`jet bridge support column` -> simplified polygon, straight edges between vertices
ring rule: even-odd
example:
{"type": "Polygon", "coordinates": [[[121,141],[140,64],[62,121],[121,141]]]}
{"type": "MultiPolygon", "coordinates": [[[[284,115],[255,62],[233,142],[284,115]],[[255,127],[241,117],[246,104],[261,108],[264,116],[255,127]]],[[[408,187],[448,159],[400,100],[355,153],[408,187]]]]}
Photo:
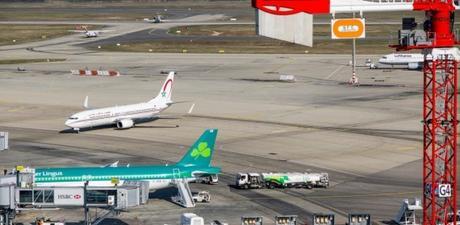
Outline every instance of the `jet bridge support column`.
{"type": "Polygon", "coordinates": [[[89,212],[89,208],[87,204],[87,190],[89,182],[90,181],[86,181],[84,184],[84,192],[83,196],[84,206],[83,204],[84,209],[85,225],[91,225],[91,221],[89,212]]]}
{"type": "Polygon", "coordinates": [[[12,225],[15,217],[16,209],[16,204],[14,196],[15,194],[15,184],[2,184],[4,185],[0,185],[0,225],[12,225]]]}

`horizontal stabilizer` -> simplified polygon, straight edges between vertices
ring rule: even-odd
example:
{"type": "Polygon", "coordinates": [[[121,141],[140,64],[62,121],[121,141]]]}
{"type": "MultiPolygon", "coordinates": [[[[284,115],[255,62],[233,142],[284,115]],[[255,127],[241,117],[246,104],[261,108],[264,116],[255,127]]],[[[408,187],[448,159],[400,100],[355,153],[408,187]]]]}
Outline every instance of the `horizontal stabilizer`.
{"type": "Polygon", "coordinates": [[[257,25],[257,29],[258,35],[265,36],[271,38],[285,41],[311,47],[313,44],[313,16],[309,14],[303,12],[291,15],[275,15],[256,9],[257,19],[256,17],[257,25]]]}

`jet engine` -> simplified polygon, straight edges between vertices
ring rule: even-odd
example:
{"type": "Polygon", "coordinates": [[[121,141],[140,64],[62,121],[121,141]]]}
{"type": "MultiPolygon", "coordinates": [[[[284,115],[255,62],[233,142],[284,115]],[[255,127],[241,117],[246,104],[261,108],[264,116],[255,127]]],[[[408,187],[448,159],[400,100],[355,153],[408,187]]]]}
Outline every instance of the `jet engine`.
{"type": "Polygon", "coordinates": [[[411,70],[417,70],[422,68],[423,66],[423,64],[421,63],[415,62],[413,63],[408,63],[408,69],[411,70]]]}
{"type": "Polygon", "coordinates": [[[118,121],[116,124],[117,128],[120,129],[126,129],[130,128],[134,126],[134,124],[133,120],[129,119],[125,119],[118,121]]]}

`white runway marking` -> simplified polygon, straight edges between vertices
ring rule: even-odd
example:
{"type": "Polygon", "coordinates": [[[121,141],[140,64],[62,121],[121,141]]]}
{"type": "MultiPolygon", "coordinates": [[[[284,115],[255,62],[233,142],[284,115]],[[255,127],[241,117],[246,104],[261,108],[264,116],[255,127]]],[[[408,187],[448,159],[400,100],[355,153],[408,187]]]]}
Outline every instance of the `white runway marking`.
{"type": "Polygon", "coordinates": [[[191,114],[195,106],[195,102],[194,105],[193,103],[188,112],[188,114],[191,114]]]}
{"type": "Polygon", "coordinates": [[[329,79],[333,76],[340,70],[345,66],[342,65],[340,66],[330,74],[325,78],[328,79],[329,79]]]}

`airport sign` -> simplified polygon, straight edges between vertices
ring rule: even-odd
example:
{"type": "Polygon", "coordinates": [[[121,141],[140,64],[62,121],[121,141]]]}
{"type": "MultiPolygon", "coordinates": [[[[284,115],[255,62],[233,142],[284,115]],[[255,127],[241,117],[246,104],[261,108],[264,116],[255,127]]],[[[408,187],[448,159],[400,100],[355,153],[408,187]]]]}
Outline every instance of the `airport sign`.
{"type": "Polygon", "coordinates": [[[83,188],[56,188],[54,191],[54,203],[55,205],[66,206],[83,206],[84,202],[84,192],[83,188]]]}
{"type": "Polygon", "coordinates": [[[438,191],[438,197],[443,198],[448,198],[452,196],[452,189],[450,184],[439,184],[438,191]]]}
{"type": "Polygon", "coordinates": [[[335,19],[331,20],[331,35],[332,39],[354,39],[365,38],[365,19],[363,18],[353,18],[351,19],[335,19]]]}

